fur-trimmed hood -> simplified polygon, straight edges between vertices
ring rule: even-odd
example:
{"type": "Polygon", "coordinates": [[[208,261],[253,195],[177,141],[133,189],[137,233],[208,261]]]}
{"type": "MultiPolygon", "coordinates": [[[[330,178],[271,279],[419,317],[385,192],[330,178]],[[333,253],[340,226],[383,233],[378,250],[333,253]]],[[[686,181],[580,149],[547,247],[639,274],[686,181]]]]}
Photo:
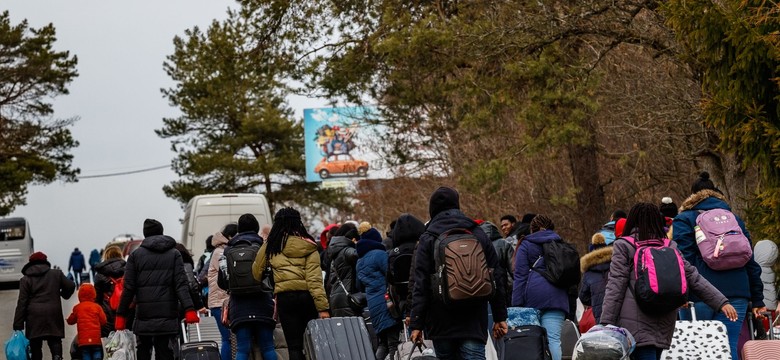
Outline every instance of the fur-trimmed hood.
{"type": "Polygon", "coordinates": [[[705,189],[693,194],[686,199],[679,208],[679,212],[693,209],[697,205],[708,198],[713,197],[718,199],[726,203],[726,199],[724,195],[716,191],[708,189],[705,189]]]}
{"type": "Polygon", "coordinates": [[[608,264],[611,262],[611,258],[613,254],[613,246],[607,246],[593,251],[581,257],[580,264],[582,273],[586,272],[591,268],[598,265],[604,264],[608,264]]]}

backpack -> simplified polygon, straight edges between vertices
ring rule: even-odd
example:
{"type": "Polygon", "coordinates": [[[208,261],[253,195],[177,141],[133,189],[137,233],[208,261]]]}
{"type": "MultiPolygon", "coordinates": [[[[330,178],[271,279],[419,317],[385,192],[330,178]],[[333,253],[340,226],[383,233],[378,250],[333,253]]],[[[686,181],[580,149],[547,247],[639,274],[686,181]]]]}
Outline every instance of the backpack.
{"type": "Polygon", "coordinates": [[[227,281],[228,291],[232,294],[237,294],[258,293],[262,291],[262,282],[254,278],[252,271],[252,265],[259,250],[260,246],[247,241],[238,241],[225,251],[225,255],[228,277],[227,281]]]}
{"type": "Polygon", "coordinates": [[[388,288],[387,295],[388,301],[392,301],[397,312],[402,312],[406,305],[406,301],[409,290],[409,281],[412,264],[412,260],[415,244],[411,243],[405,243],[389,251],[388,264],[388,269],[386,277],[388,288]]]}
{"type": "Polygon", "coordinates": [[[743,267],[751,258],[753,253],[750,240],[744,235],[735,215],[731,211],[724,209],[713,209],[705,211],[699,211],[694,229],[696,242],[705,263],[714,270],[728,270],[743,267]]]}
{"type": "Polygon", "coordinates": [[[545,243],[541,246],[543,250],[542,255],[534,264],[531,269],[538,272],[541,275],[550,283],[559,288],[567,288],[579,284],[580,278],[580,259],[579,254],[574,246],[562,240],[545,243]],[[535,269],[536,264],[543,257],[546,271],[539,271],[535,269]]]}
{"type": "Polygon", "coordinates": [[[471,231],[464,229],[451,229],[438,236],[434,243],[434,254],[435,270],[432,280],[434,292],[446,304],[465,300],[478,299],[486,299],[493,296],[496,288],[493,276],[492,270],[487,263],[484,250],[481,243],[471,231]]]}
{"type": "Polygon", "coordinates": [[[117,310],[122,296],[124,280],[124,276],[116,278],[110,278],[112,284],[114,285],[113,290],[108,299],[109,306],[113,311],[117,310]]]}
{"type": "Polygon", "coordinates": [[[643,312],[653,315],[663,315],[675,310],[688,302],[688,288],[683,259],[679,251],[668,246],[672,243],[669,239],[657,240],[649,240],[638,242],[632,237],[622,237],[635,247],[634,262],[635,283],[633,289],[634,296],[639,307],[643,312]]]}
{"type": "Polygon", "coordinates": [[[195,276],[194,270],[191,264],[187,263],[183,264],[185,274],[186,274],[188,288],[191,293],[196,294],[200,294],[200,285],[197,280],[195,276]]]}

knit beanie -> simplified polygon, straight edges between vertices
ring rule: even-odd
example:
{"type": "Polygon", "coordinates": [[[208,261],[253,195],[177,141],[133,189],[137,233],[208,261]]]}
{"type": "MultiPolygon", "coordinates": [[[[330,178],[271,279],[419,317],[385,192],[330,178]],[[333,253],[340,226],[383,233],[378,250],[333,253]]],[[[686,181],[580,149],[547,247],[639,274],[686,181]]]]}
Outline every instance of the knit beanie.
{"type": "Polygon", "coordinates": [[[374,228],[370,228],[369,230],[362,234],[359,240],[356,245],[356,249],[358,256],[362,258],[365,255],[372,250],[385,250],[382,240],[381,234],[374,228]]]}
{"type": "Polygon", "coordinates": [[[671,197],[663,197],[659,209],[663,216],[670,218],[676,217],[678,213],[678,209],[677,205],[673,202],[671,197]]]}
{"type": "Polygon", "coordinates": [[[591,251],[607,246],[606,241],[606,237],[600,232],[598,232],[593,235],[592,234],[591,243],[589,247],[589,251],[591,251]]]}
{"type": "MultiPolygon", "coordinates": [[[[624,235],[623,233],[625,225],[627,220],[624,218],[620,218],[622,219],[617,220],[615,224],[615,236],[616,238],[620,237],[624,235]]],[[[606,244],[609,245],[609,244],[610,243],[606,244]]]]}
{"type": "Polygon", "coordinates": [[[528,214],[524,214],[521,220],[521,223],[530,224],[530,223],[536,215],[537,214],[530,213],[526,213],[528,214]]]}
{"type": "Polygon", "coordinates": [[[460,209],[459,202],[459,195],[456,190],[448,187],[440,187],[431,194],[429,205],[429,214],[431,219],[441,212],[452,209],[460,209]]]}
{"type": "Polygon", "coordinates": [[[47,261],[47,256],[45,253],[41,252],[36,252],[32,254],[31,254],[29,258],[30,263],[31,262],[36,261],[47,261]]]}
{"type": "Polygon", "coordinates": [[[374,228],[369,228],[367,231],[363,232],[360,236],[360,240],[370,240],[375,241],[381,243],[383,240],[381,235],[379,231],[374,228]]]}
{"type": "Polygon", "coordinates": [[[250,232],[259,233],[260,227],[258,222],[254,215],[248,213],[240,216],[238,220],[237,229],[238,233],[250,232]]]}
{"type": "Polygon", "coordinates": [[[539,214],[540,215],[536,215],[530,223],[530,228],[531,234],[542,230],[554,230],[554,224],[551,219],[543,215],[539,214]]]}
{"type": "Polygon", "coordinates": [[[145,219],[143,227],[143,233],[144,237],[148,237],[156,235],[163,235],[164,230],[162,225],[159,221],[152,219],[145,219]]]}
{"type": "Polygon", "coordinates": [[[368,222],[364,222],[366,221],[362,222],[361,222],[358,227],[358,233],[361,234],[365,233],[367,231],[372,228],[372,225],[368,222]]]}
{"type": "Polygon", "coordinates": [[[691,194],[696,193],[703,190],[714,190],[719,192],[719,190],[710,179],[710,175],[707,171],[702,171],[692,185],[691,190],[691,194]]]}

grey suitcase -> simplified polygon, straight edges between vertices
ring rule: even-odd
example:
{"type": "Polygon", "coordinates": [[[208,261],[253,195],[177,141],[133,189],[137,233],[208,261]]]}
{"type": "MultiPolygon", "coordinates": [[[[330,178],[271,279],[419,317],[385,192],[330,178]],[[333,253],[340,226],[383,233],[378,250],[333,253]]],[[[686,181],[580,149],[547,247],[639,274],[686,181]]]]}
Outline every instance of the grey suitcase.
{"type": "Polygon", "coordinates": [[[304,350],[309,360],[335,360],[339,359],[362,360],[374,360],[375,356],[366,326],[362,317],[334,317],[336,318],[310,320],[304,333],[304,350]]]}
{"type": "MultiPolygon", "coordinates": [[[[201,316],[198,326],[200,329],[200,341],[213,341],[217,343],[221,351],[222,338],[218,326],[216,317],[210,316],[210,312],[208,316],[201,316]]],[[[187,339],[194,339],[198,338],[196,326],[186,326],[186,330],[185,334],[187,339]]]]}
{"type": "Polygon", "coordinates": [[[426,349],[434,349],[432,340],[423,340],[423,346],[417,346],[409,340],[408,335],[408,330],[404,322],[403,329],[402,337],[405,341],[398,345],[397,351],[393,360],[402,360],[417,359],[424,358],[423,352],[426,349]]]}
{"type": "Polygon", "coordinates": [[[217,341],[204,341],[201,336],[200,324],[196,323],[194,328],[199,341],[189,341],[193,339],[187,336],[187,327],[182,321],[182,326],[183,342],[180,346],[180,360],[221,360],[221,357],[217,341]]]}

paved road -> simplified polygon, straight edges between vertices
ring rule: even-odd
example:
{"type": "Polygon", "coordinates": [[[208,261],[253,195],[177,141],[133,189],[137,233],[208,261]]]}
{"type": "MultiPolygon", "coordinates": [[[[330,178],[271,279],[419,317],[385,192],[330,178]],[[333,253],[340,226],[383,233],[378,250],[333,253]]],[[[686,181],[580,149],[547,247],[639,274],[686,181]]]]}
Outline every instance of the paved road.
{"type": "MultiPolygon", "coordinates": [[[[9,339],[12,332],[12,327],[15,309],[18,297],[18,289],[9,289],[7,286],[0,289],[0,342],[3,343],[9,339]]],[[[65,339],[63,339],[64,359],[71,359],[68,350],[71,342],[76,334],[76,327],[65,324],[65,339]]],[[[63,300],[63,318],[67,317],[75,304],[77,303],[77,295],[75,294],[68,300],[63,300]]],[[[51,360],[51,356],[46,345],[44,343],[44,360],[51,360]]],[[[5,358],[4,351],[0,358],[5,358]]]]}

